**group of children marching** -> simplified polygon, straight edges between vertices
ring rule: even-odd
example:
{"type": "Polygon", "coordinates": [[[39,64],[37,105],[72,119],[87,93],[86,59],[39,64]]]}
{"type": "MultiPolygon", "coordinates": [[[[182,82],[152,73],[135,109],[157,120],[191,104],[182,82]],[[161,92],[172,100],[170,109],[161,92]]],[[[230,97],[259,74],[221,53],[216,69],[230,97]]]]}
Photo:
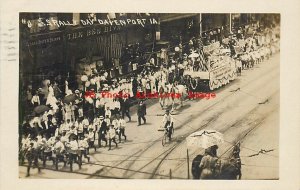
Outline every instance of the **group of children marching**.
{"type": "Polygon", "coordinates": [[[96,118],[92,121],[85,117],[74,122],[69,119],[52,133],[38,133],[36,136],[31,133],[24,135],[21,141],[20,154],[22,165],[26,159],[28,160],[27,173],[28,177],[30,174],[30,169],[33,163],[40,170],[38,162],[39,158],[43,163],[44,168],[48,160],[52,161],[57,171],[59,162],[63,162],[65,167],[68,163],[70,166],[70,171],[73,171],[73,163],[77,163],[80,169],[83,161],[83,157],[90,161],[90,149],[93,148],[95,152],[102,146],[102,141],[105,141],[105,146],[109,146],[109,150],[111,150],[111,143],[114,142],[117,148],[118,144],[116,139],[117,137],[120,144],[123,136],[126,142],[127,138],[125,132],[126,122],[118,113],[110,118],[109,116],[103,117],[102,115],[96,118]],[[97,139],[98,143],[94,143],[97,139]]]}

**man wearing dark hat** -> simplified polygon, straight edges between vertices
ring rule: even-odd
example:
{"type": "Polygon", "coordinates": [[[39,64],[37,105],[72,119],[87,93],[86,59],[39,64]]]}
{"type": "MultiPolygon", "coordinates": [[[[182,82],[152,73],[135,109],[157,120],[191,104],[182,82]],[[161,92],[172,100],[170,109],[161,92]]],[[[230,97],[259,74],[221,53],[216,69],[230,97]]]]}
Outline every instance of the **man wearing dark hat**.
{"type": "Polygon", "coordinates": [[[125,99],[121,99],[121,104],[122,118],[124,119],[125,114],[128,118],[130,123],[131,119],[130,112],[130,108],[129,99],[127,98],[123,98],[125,99]]]}
{"type": "Polygon", "coordinates": [[[137,93],[138,86],[138,82],[136,77],[134,77],[132,81],[132,89],[134,97],[136,97],[137,93]]]}
{"type": "Polygon", "coordinates": [[[138,106],[137,114],[138,116],[138,126],[142,125],[141,124],[141,119],[143,119],[145,125],[146,121],[146,117],[145,119],[146,111],[146,106],[142,100],[141,100],[138,106]]]}
{"type": "Polygon", "coordinates": [[[108,128],[107,130],[107,124],[104,120],[104,118],[105,117],[101,116],[98,118],[100,119],[99,123],[98,138],[98,146],[101,147],[101,141],[104,141],[106,144],[105,146],[107,146],[107,142],[106,136],[108,128]]]}

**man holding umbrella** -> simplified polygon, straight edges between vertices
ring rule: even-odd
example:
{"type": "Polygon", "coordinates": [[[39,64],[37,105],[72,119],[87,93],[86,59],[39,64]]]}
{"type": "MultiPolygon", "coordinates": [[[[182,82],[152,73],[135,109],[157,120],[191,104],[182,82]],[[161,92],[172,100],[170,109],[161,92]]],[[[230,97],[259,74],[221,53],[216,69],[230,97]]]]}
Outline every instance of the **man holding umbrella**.
{"type": "Polygon", "coordinates": [[[200,147],[205,149],[205,154],[201,160],[201,161],[198,168],[200,173],[200,179],[215,179],[216,177],[216,169],[218,169],[219,162],[218,160],[217,153],[218,145],[223,143],[224,141],[223,134],[215,130],[201,130],[196,132],[195,132],[188,136],[186,140],[187,140],[187,146],[190,147],[195,147],[199,148],[200,147]]]}

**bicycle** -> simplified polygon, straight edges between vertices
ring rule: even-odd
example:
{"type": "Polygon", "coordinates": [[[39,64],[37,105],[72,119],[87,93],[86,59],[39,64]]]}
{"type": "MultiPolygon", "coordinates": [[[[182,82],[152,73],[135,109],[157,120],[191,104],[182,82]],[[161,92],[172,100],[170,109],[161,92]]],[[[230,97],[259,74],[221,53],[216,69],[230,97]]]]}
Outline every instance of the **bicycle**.
{"type": "Polygon", "coordinates": [[[162,145],[163,147],[166,143],[168,138],[169,142],[171,142],[173,134],[174,134],[174,127],[167,126],[169,127],[165,128],[164,129],[164,134],[162,138],[162,145]]]}

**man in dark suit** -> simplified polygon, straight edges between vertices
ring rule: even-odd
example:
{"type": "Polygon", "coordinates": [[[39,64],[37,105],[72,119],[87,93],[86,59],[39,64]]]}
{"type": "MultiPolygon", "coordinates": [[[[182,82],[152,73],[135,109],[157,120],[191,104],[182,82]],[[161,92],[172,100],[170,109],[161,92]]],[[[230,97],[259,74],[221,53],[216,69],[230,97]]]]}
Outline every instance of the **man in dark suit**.
{"type": "Polygon", "coordinates": [[[135,76],[132,81],[132,89],[134,97],[136,97],[137,94],[138,82],[135,76]]]}
{"type": "Polygon", "coordinates": [[[106,135],[108,130],[107,123],[104,121],[104,117],[102,116],[98,117],[100,118],[100,122],[99,127],[100,125],[98,132],[98,146],[101,147],[101,141],[104,141],[106,144],[105,146],[107,146],[107,141],[106,135]]]}
{"type": "Polygon", "coordinates": [[[138,126],[142,125],[141,124],[141,119],[143,119],[145,125],[146,121],[146,117],[145,119],[146,111],[146,106],[143,101],[139,101],[141,102],[139,103],[137,112],[138,118],[138,126]]]}
{"type": "Polygon", "coordinates": [[[131,119],[130,112],[130,108],[129,99],[127,98],[123,98],[125,99],[121,99],[121,103],[122,117],[124,119],[125,114],[128,118],[130,123],[131,119]]]}

